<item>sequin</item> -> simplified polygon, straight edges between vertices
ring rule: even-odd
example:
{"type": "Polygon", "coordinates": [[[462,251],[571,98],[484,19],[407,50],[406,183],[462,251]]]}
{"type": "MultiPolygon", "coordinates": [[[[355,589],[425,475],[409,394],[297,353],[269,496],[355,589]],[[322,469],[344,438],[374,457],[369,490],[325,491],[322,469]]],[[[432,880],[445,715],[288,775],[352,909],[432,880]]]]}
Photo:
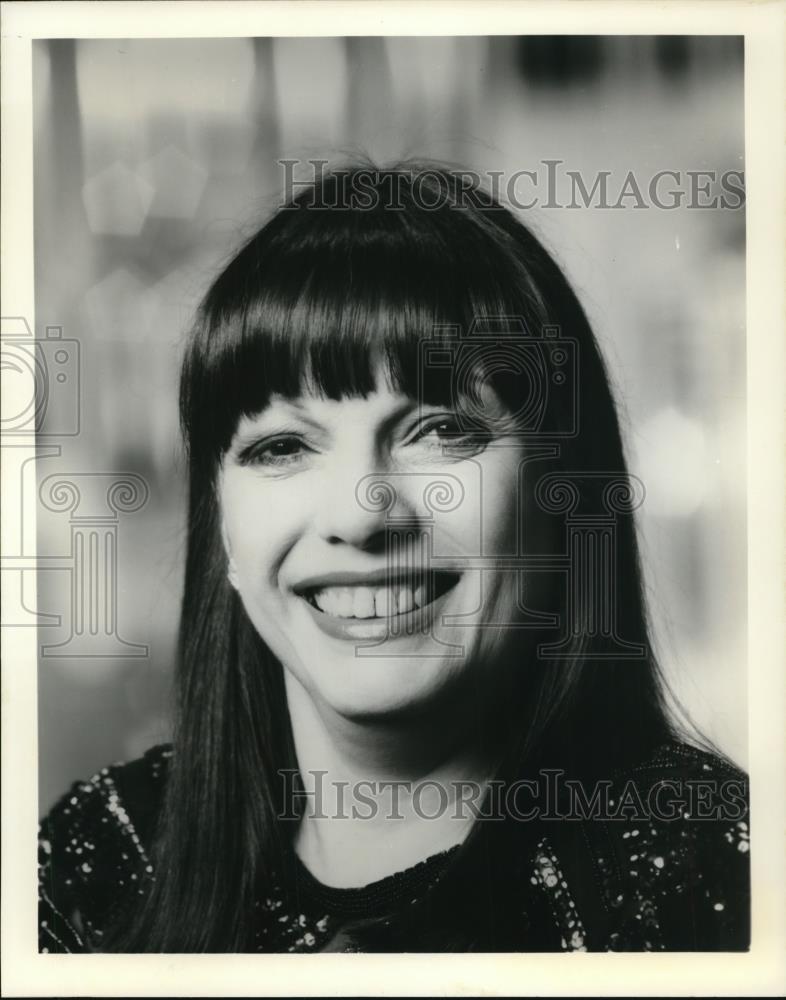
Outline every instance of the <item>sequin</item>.
{"type": "MultiPolygon", "coordinates": [[[[522,951],[532,950],[531,932],[537,919],[540,950],[587,951],[744,950],[749,940],[749,837],[747,821],[691,822],[687,810],[675,821],[646,820],[583,821],[582,851],[562,848],[559,830],[546,823],[553,834],[528,838],[528,824],[522,824],[522,856],[510,859],[510,880],[520,894],[519,923],[511,930],[522,951]],[[576,857],[582,856],[586,878],[576,878],[576,857]],[[598,931],[597,912],[606,913],[598,931]]],[[[104,768],[88,782],[77,782],[42,822],[39,841],[39,947],[42,954],[99,950],[108,918],[125,890],[143,896],[155,878],[154,865],[147,853],[149,831],[136,825],[141,803],[125,799],[124,767],[144,768],[144,807],[160,797],[172,751],[158,746],[137,763],[104,768]]],[[[265,887],[250,915],[256,951],[284,953],[358,949],[352,944],[333,944],[354,911],[346,910],[346,899],[364,899],[362,916],[382,919],[382,927],[406,926],[408,908],[418,904],[450,870],[451,850],[360,890],[334,890],[320,884],[304,868],[295,887],[275,878],[265,887]]],[[[744,778],[719,760],[679,743],[668,744],[637,770],[637,779],[653,786],[674,776],[709,770],[744,778]]],[[[618,793],[629,776],[620,775],[618,793]]]]}

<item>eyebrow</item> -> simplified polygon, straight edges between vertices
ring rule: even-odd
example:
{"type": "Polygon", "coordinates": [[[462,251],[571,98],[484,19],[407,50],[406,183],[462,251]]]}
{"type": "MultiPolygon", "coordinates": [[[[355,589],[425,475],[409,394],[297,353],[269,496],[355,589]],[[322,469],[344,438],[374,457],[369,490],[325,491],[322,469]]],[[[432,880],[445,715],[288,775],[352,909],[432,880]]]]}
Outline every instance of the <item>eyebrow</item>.
{"type": "Polygon", "coordinates": [[[245,415],[241,419],[238,425],[239,428],[245,421],[251,424],[264,420],[270,411],[280,407],[287,407],[298,411],[297,418],[317,429],[322,427],[321,423],[308,416],[304,406],[294,400],[280,399],[273,399],[264,409],[255,414],[245,415]]]}

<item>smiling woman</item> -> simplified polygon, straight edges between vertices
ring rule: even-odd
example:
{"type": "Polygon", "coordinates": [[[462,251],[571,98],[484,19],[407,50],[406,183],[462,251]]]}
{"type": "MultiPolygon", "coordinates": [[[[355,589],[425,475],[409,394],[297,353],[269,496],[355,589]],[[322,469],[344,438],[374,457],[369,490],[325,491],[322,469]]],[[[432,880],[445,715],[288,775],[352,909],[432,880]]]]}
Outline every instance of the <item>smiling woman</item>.
{"type": "Polygon", "coordinates": [[[520,447],[509,428],[489,426],[483,441],[477,431],[458,429],[455,415],[386,387],[387,372],[380,371],[375,382],[382,387],[364,397],[338,400],[309,396],[296,405],[276,398],[255,418],[244,418],[223,463],[220,489],[225,541],[230,555],[230,576],[257,631],[310,696],[343,717],[380,716],[424,703],[464,668],[481,660],[473,649],[481,629],[443,625],[447,615],[470,616],[479,605],[479,574],[452,565],[477,555],[473,543],[480,530],[487,556],[513,552],[516,533],[516,494],[520,447]],[[424,564],[420,545],[401,546],[394,567],[390,547],[392,524],[417,524],[428,515],[423,500],[424,483],[439,483],[441,470],[448,471],[463,500],[453,511],[433,513],[429,520],[431,542],[441,557],[439,570],[424,564]],[[356,498],[356,486],[375,476],[395,489],[395,502],[364,508],[356,498]],[[358,640],[385,640],[374,657],[358,656],[358,640]],[[446,656],[433,656],[435,632],[446,656]],[[476,485],[484,483],[485,498],[476,485]]]}
{"type": "Polygon", "coordinates": [[[407,164],[387,170],[358,167],[327,175],[276,214],[217,277],[202,304],[182,369],[181,411],[190,464],[189,536],[178,670],[178,711],[174,743],[75,786],[43,822],[41,842],[41,942],[46,950],[168,951],[471,950],[491,951],[744,949],[748,943],[747,811],[745,775],[676,723],[649,641],[632,512],[640,497],[626,469],[619,426],[605,368],[580,304],[554,261],[527,228],[462,173],[407,164]]]}

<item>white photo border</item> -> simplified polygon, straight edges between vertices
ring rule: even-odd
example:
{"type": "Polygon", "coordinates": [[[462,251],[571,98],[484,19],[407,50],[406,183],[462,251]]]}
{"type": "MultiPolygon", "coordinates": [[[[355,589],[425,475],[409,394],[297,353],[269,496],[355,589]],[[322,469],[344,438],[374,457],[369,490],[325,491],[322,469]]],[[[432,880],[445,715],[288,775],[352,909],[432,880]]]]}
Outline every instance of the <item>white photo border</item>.
{"type": "MultiPolygon", "coordinates": [[[[701,1],[664,4],[644,0],[517,2],[427,0],[418,4],[367,0],[300,2],[157,2],[2,3],[2,315],[24,316],[34,330],[33,227],[32,39],[59,37],[215,37],[264,35],[721,34],[745,35],[745,61],[747,269],[749,730],[752,828],[753,939],[748,953],[587,954],[571,958],[561,955],[177,955],[40,955],[37,949],[35,904],[37,799],[36,641],[32,629],[2,629],[2,995],[7,996],[105,996],[474,995],[781,995],[786,987],[786,808],[784,625],[784,343],[786,253],[783,140],[785,4],[701,1]]],[[[3,493],[15,485],[3,480],[3,493]]]]}

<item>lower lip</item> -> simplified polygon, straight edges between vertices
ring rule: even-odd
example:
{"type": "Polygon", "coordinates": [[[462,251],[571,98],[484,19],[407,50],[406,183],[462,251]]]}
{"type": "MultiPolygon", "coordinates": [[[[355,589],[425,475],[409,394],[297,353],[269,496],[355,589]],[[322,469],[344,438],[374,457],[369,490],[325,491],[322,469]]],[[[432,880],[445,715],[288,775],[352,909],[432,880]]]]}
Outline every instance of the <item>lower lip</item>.
{"type": "Polygon", "coordinates": [[[327,614],[314,607],[307,599],[300,598],[317,627],[325,634],[336,639],[354,641],[360,640],[387,639],[395,641],[414,637],[427,631],[435,617],[457,585],[456,584],[446,592],[427,605],[402,614],[385,618],[339,618],[327,614]]]}

